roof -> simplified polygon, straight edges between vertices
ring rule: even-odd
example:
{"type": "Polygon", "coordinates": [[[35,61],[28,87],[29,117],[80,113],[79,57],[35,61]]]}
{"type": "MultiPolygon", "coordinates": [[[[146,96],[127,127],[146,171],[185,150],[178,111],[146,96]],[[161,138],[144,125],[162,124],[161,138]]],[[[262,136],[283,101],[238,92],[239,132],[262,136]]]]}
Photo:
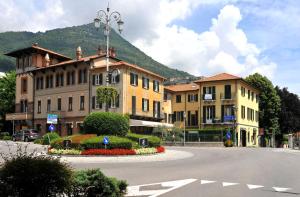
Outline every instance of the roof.
{"type": "Polygon", "coordinates": [[[44,54],[48,53],[58,57],[59,58],[63,59],[64,60],[71,60],[71,58],[66,56],[53,51],[36,45],[37,44],[33,44],[32,46],[26,48],[20,49],[13,51],[10,52],[5,54],[5,55],[13,57],[18,57],[21,53],[25,53],[31,51],[29,52],[34,51],[38,51],[43,53],[44,54]]]}
{"type": "Polygon", "coordinates": [[[217,81],[232,80],[242,79],[242,78],[237,76],[226,73],[222,73],[209,77],[204,77],[201,79],[194,82],[196,83],[200,83],[204,82],[217,81]]]}
{"type": "Polygon", "coordinates": [[[178,92],[193,91],[199,90],[199,85],[198,85],[194,83],[191,83],[187,84],[179,84],[167,86],[165,86],[165,90],[173,92],[178,92]]]}
{"type": "Polygon", "coordinates": [[[148,70],[142,68],[136,65],[128,63],[124,61],[118,61],[120,62],[116,62],[109,65],[112,66],[119,66],[124,65],[138,70],[149,74],[162,79],[164,80],[167,79],[162,76],[148,70]]]}

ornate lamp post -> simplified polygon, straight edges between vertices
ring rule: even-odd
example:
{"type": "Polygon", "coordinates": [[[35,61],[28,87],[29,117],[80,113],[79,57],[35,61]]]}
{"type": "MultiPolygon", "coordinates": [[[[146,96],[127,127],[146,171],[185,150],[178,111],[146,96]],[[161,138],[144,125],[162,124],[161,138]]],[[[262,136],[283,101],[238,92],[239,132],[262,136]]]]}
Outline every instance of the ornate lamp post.
{"type": "Polygon", "coordinates": [[[112,20],[113,18],[117,23],[119,32],[121,33],[123,29],[123,25],[124,23],[121,19],[121,15],[119,12],[115,11],[110,13],[110,12],[109,5],[106,10],[99,10],[95,19],[94,20],[94,24],[97,29],[99,29],[102,22],[104,25],[104,34],[106,37],[106,69],[107,73],[106,80],[106,86],[110,85],[109,84],[109,41],[110,27],[110,23],[112,20]]]}

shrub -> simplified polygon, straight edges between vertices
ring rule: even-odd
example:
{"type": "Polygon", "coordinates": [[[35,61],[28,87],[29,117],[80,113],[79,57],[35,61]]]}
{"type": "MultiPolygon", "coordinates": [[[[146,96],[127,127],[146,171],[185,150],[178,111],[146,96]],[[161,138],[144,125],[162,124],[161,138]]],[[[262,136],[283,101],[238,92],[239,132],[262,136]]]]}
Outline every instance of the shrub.
{"type": "Polygon", "coordinates": [[[74,179],[72,187],[72,195],[75,196],[80,196],[82,193],[86,193],[88,197],[97,196],[106,196],[119,197],[123,196],[126,192],[127,184],[126,182],[122,180],[120,181],[114,178],[107,177],[98,169],[95,169],[91,170],[87,170],[75,172],[74,177],[74,179]]]}
{"type": "Polygon", "coordinates": [[[232,147],[233,146],[233,142],[230,140],[226,140],[224,143],[225,147],[232,147]]]}
{"type": "Polygon", "coordinates": [[[39,138],[34,140],[34,144],[42,144],[42,140],[43,139],[39,138]]]}
{"type": "Polygon", "coordinates": [[[153,154],[154,154],[158,151],[157,150],[156,148],[141,148],[139,149],[135,149],[135,153],[138,155],[153,154]]]}
{"type": "Polygon", "coordinates": [[[128,133],[126,137],[129,139],[131,139],[133,141],[138,142],[140,138],[146,138],[148,139],[149,147],[157,147],[161,145],[161,139],[159,137],[147,135],[136,134],[132,133],[128,133]]]}
{"type": "Polygon", "coordinates": [[[55,196],[64,193],[71,183],[72,173],[70,169],[67,165],[60,162],[59,160],[48,157],[42,156],[36,156],[20,154],[19,155],[8,160],[4,163],[0,170],[0,185],[3,185],[0,189],[0,196],[20,196],[24,197],[41,196],[55,196]]]}
{"type": "MultiPolygon", "coordinates": [[[[112,136],[108,136],[109,138],[109,143],[106,148],[109,149],[113,149],[117,148],[124,149],[132,149],[133,145],[134,142],[133,142],[129,139],[122,137],[112,136]]],[[[97,136],[99,137],[95,137],[87,139],[81,142],[81,145],[86,149],[104,149],[105,147],[106,146],[102,143],[103,141],[104,136],[97,136]]]]}
{"type": "Polygon", "coordinates": [[[50,143],[55,139],[60,138],[60,137],[57,133],[53,132],[49,133],[45,133],[47,134],[43,135],[42,140],[42,144],[45,145],[49,145],[49,140],[50,138],[50,143]]]}
{"type": "Polygon", "coordinates": [[[84,120],[84,132],[87,133],[95,134],[100,135],[110,135],[125,136],[127,133],[129,129],[129,122],[127,118],[121,114],[108,112],[94,112],[87,116],[84,120]]]}
{"type": "Polygon", "coordinates": [[[85,150],[80,153],[83,155],[134,155],[136,154],[135,150],[131,149],[130,150],[128,149],[88,149],[90,150],[85,150]]]}
{"type": "Polygon", "coordinates": [[[158,146],[160,147],[156,147],[157,153],[161,153],[165,152],[165,148],[162,146],[158,146]]]}
{"type": "Polygon", "coordinates": [[[12,137],[10,136],[5,136],[4,135],[3,140],[12,140],[12,137]]]}
{"type": "Polygon", "coordinates": [[[11,135],[7,132],[1,132],[0,135],[0,139],[2,139],[6,136],[10,136],[11,135]]]}
{"type": "Polygon", "coordinates": [[[71,155],[80,155],[81,153],[81,151],[80,150],[72,149],[59,149],[51,148],[53,149],[49,149],[48,153],[51,154],[56,154],[71,155]]]}

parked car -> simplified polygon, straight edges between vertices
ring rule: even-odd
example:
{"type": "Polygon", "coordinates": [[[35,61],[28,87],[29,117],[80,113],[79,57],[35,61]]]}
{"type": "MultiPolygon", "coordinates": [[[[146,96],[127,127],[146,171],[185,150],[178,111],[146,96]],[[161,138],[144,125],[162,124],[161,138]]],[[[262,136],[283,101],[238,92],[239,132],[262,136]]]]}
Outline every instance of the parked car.
{"type": "Polygon", "coordinates": [[[17,131],[12,137],[13,141],[23,141],[27,142],[29,141],[33,141],[38,138],[39,138],[39,135],[37,130],[31,129],[22,129],[24,130],[17,131]]]}

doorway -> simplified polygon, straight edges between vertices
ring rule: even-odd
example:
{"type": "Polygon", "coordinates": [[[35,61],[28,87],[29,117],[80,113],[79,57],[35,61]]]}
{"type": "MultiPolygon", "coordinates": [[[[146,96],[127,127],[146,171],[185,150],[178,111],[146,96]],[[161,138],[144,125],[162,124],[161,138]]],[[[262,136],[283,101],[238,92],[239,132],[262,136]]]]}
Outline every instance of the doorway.
{"type": "Polygon", "coordinates": [[[246,141],[247,137],[246,132],[247,134],[246,130],[241,130],[241,143],[242,147],[246,147],[247,143],[247,139],[246,141]]]}

